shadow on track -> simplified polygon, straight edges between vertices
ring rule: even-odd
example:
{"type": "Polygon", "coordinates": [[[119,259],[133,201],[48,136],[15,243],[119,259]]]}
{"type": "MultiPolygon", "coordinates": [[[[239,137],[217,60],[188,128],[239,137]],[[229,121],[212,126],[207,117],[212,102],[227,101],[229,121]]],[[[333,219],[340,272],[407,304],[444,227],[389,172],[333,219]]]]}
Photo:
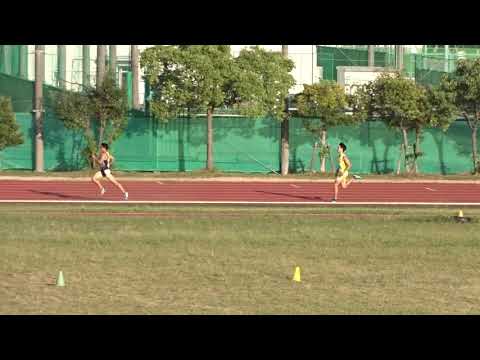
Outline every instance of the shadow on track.
{"type": "Polygon", "coordinates": [[[307,200],[318,201],[325,201],[325,199],[319,196],[308,196],[294,195],[286,193],[281,193],[271,192],[258,190],[255,192],[260,193],[274,195],[284,196],[287,197],[303,199],[307,200]]]}

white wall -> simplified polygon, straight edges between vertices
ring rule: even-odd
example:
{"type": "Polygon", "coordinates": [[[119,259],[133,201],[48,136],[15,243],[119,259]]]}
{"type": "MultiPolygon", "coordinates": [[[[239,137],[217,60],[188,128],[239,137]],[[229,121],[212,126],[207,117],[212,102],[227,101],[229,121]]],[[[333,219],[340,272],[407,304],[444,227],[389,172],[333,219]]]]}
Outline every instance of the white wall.
{"type": "MultiPolygon", "coordinates": [[[[320,70],[317,66],[316,56],[316,45],[288,45],[288,57],[293,61],[295,66],[292,72],[292,74],[295,80],[295,84],[289,91],[294,94],[303,91],[303,85],[306,84],[310,85],[319,81],[320,75],[320,70]]],[[[242,48],[248,47],[253,45],[231,45],[233,55],[237,57],[242,48]]],[[[279,52],[282,50],[282,45],[259,45],[268,50],[279,52]]]]}
{"type": "MultiPolygon", "coordinates": [[[[320,69],[316,65],[316,45],[288,45],[288,56],[294,63],[295,67],[292,72],[295,80],[295,84],[289,92],[296,93],[303,91],[303,84],[311,84],[319,81],[320,75],[320,69]]],[[[67,45],[67,88],[71,89],[75,89],[75,85],[70,83],[81,83],[82,59],[81,61],[82,45],[67,45]]],[[[55,84],[55,75],[57,61],[56,56],[57,52],[56,45],[46,45],[45,72],[47,84],[55,84]]],[[[90,45],[90,75],[93,84],[96,73],[96,45],[90,45]]],[[[29,45],[28,72],[28,78],[34,81],[34,45],[29,45]]],[[[128,58],[130,55],[130,45],[117,45],[117,56],[120,58],[128,58]]],[[[140,103],[143,103],[145,85],[143,79],[143,73],[140,68],[139,93],[140,103]]],[[[252,45],[231,45],[233,55],[237,57],[242,48],[247,47],[252,45]]],[[[282,45],[259,45],[264,48],[272,51],[281,52],[282,45]]],[[[405,45],[411,52],[421,52],[422,45],[405,45]]],[[[146,48],[154,45],[137,45],[140,52],[146,48]]]]}

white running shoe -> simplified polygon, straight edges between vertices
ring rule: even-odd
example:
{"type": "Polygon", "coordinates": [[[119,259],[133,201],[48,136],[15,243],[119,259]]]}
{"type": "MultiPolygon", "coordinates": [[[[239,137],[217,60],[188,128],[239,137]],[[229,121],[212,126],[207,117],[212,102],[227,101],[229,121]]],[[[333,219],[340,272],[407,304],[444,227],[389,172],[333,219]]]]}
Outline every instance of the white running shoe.
{"type": "Polygon", "coordinates": [[[362,177],[358,175],[353,175],[353,178],[357,180],[362,179],[362,177]]]}
{"type": "Polygon", "coordinates": [[[128,192],[125,192],[124,197],[125,195],[125,200],[128,200],[128,192]]]}
{"type": "Polygon", "coordinates": [[[336,199],[332,199],[331,202],[331,203],[335,203],[338,201],[336,199]]]}
{"type": "Polygon", "coordinates": [[[102,188],[101,192],[100,192],[102,196],[104,195],[106,191],[105,188],[102,188]]]}

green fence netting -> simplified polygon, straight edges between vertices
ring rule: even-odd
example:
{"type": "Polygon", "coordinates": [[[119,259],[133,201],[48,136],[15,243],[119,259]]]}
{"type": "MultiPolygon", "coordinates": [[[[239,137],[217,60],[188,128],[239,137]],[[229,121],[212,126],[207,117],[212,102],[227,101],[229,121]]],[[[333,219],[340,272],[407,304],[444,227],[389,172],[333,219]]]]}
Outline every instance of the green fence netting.
{"type": "MultiPolygon", "coordinates": [[[[128,171],[190,171],[204,168],[206,160],[206,122],[204,118],[181,118],[164,124],[149,117],[131,115],[126,131],[112,147],[117,159],[116,169],[128,171]]],[[[280,165],[280,123],[272,119],[255,120],[221,115],[214,119],[214,147],[215,167],[222,171],[259,172],[279,171],[280,165]]],[[[27,49],[8,45],[0,47],[0,95],[11,96],[17,120],[24,134],[25,144],[0,152],[0,169],[33,169],[34,159],[32,112],[34,83],[21,77],[20,52],[27,49]]],[[[400,137],[398,133],[388,128],[380,121],[371,121],[356,127],[341,127],[330,129],[327,140],[334,150],[339,141],[347,142],[349,156],[353,163],[353,171],[360,173],[387,173],[395,171],[399,157],[400,137]]],[[[464,121],[456,121],[446,133],[436,129],[425,130],[421,150],[426,154],[419,159],[420,170],[425,173],[440,173],[447,174],[468,172],[471,168],[470,151],[470,131],[464,121]]],[[[65,129],[60,121],[55,118],[50,105],[52,94],[59,90],[44,84],[45,116],[44,132],[45,154],[45,169],[50,170],[76,170],[84,167],[85,161],[80,154],[85,144],[81,134],[65,129]]],[[[444,73],[453,71],[458,56],[444,57],[432,51],[427,54],[405,54],[404,61],[407,73],[412,73],[416,80],[423,83],[437,83],[444,73]]],[[[356,48],[319,47],[318,57],[319,65],[324,66],[324,78],[336,80],[336,66],[367,65],[368,52],[365,46],[356,48]]],[[[311,162],[313,145],[317,140],[304,127],[301,119],[290,120],[290,162],[292,171],[309,171],[311,162]]],[[[394,53],[389,47],[376,50],[375,66],[393,66],[395,62],[394,53]]],[[[319,158],[315,155],[314,170],[319,170],[319,158]]],[[[331,163],[327,160],[327,171],[331,163]]]]}
{"type": "MultiPolygon", "coordinates": [[[[183,118],[162,123],[147,117],[129,117],[127,131],[111,146],[116,158],[116,169],[126,171],[190,171],[205,168],[206,154],[206,118],[183,118]]],[[[215,117],[214,122],[214,153],[215,167],[219,170],[229,172],[264,172],[278,171],[280,167],[280,123],[268,118],[257,120],[233,117],[215,117]]],[[[386,127],[382,121],[368,121],[357,127],[336,127],[328,131],[328,142],[331,146],[333,155],[337,144],[341,141],[347,143],[349,156],[353,164],[353,172],[366,174],[375,173],[390,173],[395,171],[400,154],[399,150],[401,138],[399,133],[386,127]]],[[[438,174],[467,173],[471,168],[470,150],[470,130],[465,122],[459,120],[445,133],[437,129],[427,129],[423,135],[421,150],[426,154],[419,159],[419,168],[423,173],[438,174]]],[[[51,113],[47,112],[44,125],[45,169],[52,171],[78,170],[84,167],[85,162],[81,155],[84,144],[81,134],[66,129],[51,113]]],[[[33,169],[34,164],[32,115],[28,113],[17,113],[16,117],[25,137],[25,144],[7,149],[0,153],[0,169],[33,169]]],[[[290,167],[293,172],[309,171],[315,137],[304,128],[302,119],[295,118],[290,121],[290,167]]],[[[315,154],[314,170],[318,171],[320,166],[319,156],[315,154]]],[[[331,163],[327,160],[327,171],[331,163]]]]}
{"type": "MultiPolygon", "coordinates": [[[[366,46],[358,48],[321,46],[317,46],[317,65],[323,67],[323,79],[337,81],[337,66],[368,66],[368,51],[366,46]]],[[[395,54],[393,48],[388,47],[386,48],[376,48],[375,52],[374,63],[375,66],[384,67],[394,67],[395,63],[395,54]]]]}

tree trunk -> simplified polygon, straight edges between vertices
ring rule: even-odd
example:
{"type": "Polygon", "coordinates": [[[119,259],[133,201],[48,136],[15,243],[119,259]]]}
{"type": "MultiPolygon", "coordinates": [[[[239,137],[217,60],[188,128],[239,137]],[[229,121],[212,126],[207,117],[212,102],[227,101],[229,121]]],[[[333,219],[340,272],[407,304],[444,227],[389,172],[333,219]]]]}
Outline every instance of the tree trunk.
{"type": "Polygon", "coordinates": [[[286,175],[288,174],[289,166],[289,121],[288,117],[285,117],[282,122],[281,125],[281,173],[282,175],[286,175]]]}
{"type": "Polygon", "coordinates": [[[102,124],[99,129],[98,147],[99,150],[101,146],[101,145],[103,142],[104,131],[104,127],[102,124]]]}
{"type": "Polygon", "coordinates": [[[207,170],[209,171],[213,171],[214,166],[213,165],[213,108],[209,107],[207,111],[207,170]]]}
{"type": "Polygon", "coordinates": [[[400,144],[400,153],[398,158],[397,165],[396,175],[400,175],[401,169],[402,157],[404,154],[404,143],[400,144]]]}
{"type": "Polygon", "coordinates": [[[326,157],[324,153],[324,151],[326,144],[326,139],[327,131],[324,129],[322,129],[321,134],[322,153],[321,160],[320,172],[325,174],[326,170],[326,157]]]}
{"type": "Polygon", "coordinates": [[[472,133],[471,131],[472,139],[472,158],[473,164],[474,174],[477,174],[478,173],[477,158],[477,132],[478,128],[476,124],[472,127],[472,133]]]}
{"type": "MultiPolygon", "coordinates": [[[[286,99],[286,113],[284,118],[281,124],[281,175],[287,175],[289,171],[289,129],[288,106],[288,102],[286,99]]],[[[282,56],[286,58],[288,57],[288,45],[282,45],[282,56]]]]}
{"type": "Polygon", "coordinates": [[[415,128],[415,136],[414,163],[414,168],[413,170],[415,174],[419,173],[418,168],[417,160],[418,156],[417,154],[420,153],[421,133],[421,129],[417,127],[418,128],[415,128]]]}
{"type": "Polygon", "coordinates": [[[43,130],[43,87],[45,68],[44,69],[45,49],[45,45],[35,45],[35,74],[34,97],[34,107],[35,129],[35,172],[44,172],[44,153],[43,130]]]}
{"type": "Polygon", "coordinates": [[[403,141],[404,145],[404,155],[405,169],[408,173],[409,171],[409,167],[407,161],[408,143],[408,133],[406,128],[402,128],[403,141]]]}

